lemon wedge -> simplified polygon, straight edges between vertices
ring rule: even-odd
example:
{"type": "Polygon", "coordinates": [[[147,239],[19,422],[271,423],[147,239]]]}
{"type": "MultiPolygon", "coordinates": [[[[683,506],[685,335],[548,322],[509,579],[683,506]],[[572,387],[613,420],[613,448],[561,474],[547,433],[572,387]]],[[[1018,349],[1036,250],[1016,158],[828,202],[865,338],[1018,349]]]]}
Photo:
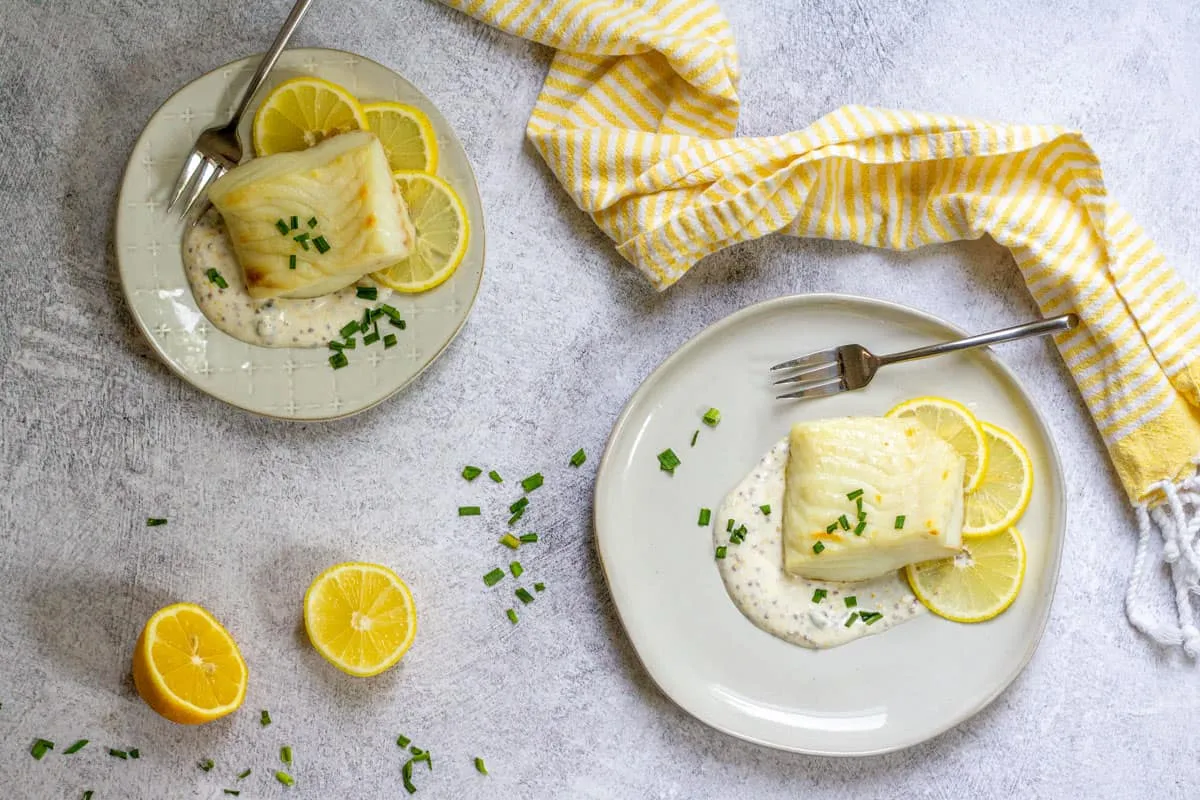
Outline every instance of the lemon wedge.
{"type": "Polygon", "coordinates": [[[386,269],[372,273],[372,277],[380,283],[401,293],[419,293],[440,285],[454,273],[465,257],[470,235],[470,224],[462,201],[447,182],[437,176],[418,171],[398,171],[393,175],[407,207],[416,233],[412,252],[408,257],[386,269]]]}
{"type": "Polygon", "coordinates": [[[1012,526],[1021,518],[1030,501],[1033,488],[1033,467],[1027,451],[1012,434],[990,423],[981,423],[988,449],[987,467],[977,487],[965,496],[963,537],[988,536],[1012,526]]]}
{"type": "Polygon", "coordinates": [[[920,397],[901,403],[887,412],[886,417],[909,417],[915,419],[940,438],[950,444],[965,461],[964,480],[964,490],[970,491],[976,488],[982,479],[989,457],[982,426],[972,413],[959,402],[940,397],[920,397]]]}
{"type": "Polygon", "coordinates": [[[917,598],[933,613],[957,622],[974,623],[992,619],[1007,609],[1017,597],[1024,579],[1026,564],[1026,552],[1021,536],[1014,527],[996,534],[966,542],[958,556],[908,565],[905,570],[910,585],[917,598]]]}
{"type": "Polygon", "coordinates": [[[386,152],[391,170],[414,170],[436,173],[439,153],[433,126],[427,116],[416,107],[394,102],[379,102],[363,105],[369,129],[379,138],[386,152]]]}
{"type": "Polygon", "coordinates": [[[296,77],[276,86],[258,108],[253,121],[253,145],[258,156],[303,150],[337,134],[353,130],[368,130],[366,115],[357,100],[349,91],[334,83],[316,77],[296,77]]]}
{"type": "Polygon", "coordinates": [[[151,708],[166,719],[183,724],[201,724],[228,715],[240,707],[244,699],[248,680],[248,669],[234,640],[225,628],[204,608],[190,603],[178,603],[159,610],[147,622],[136,643],[133,658],[133,678],[137,692],[151,708]]]}
{"type": "Polygon", "coordinates": [[[358,677],[367,677],[381,673],[396,664],[412,644],[416,633],[416,614],[411,592],[403,581],[390,569],[378,564],[350,562],[335,565],[318,575],[307,590],[304,600],[304,623],[310,642],[323,657],[343,672],[358,677]]]}

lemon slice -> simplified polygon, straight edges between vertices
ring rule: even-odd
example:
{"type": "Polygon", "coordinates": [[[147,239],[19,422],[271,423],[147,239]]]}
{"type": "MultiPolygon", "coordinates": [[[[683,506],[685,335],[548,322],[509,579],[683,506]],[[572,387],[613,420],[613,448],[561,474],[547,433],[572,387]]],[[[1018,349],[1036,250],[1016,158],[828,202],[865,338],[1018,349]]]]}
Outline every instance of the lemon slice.
{"type": "Polygon", "coordinates": [[[136,643],[133,658],[133,679],[138,693],[151,708],[166,719],[183,724],[202,724],[234,712],[243,703],[248,679],[248,669],[234,640],[225,628],[204,608],[190,603],[178,603],[159,610],[147,622],[136,643]]]}
{"type": "Polygon", "coordinates": [[[416,107],[394,102],[380,102],[363,105],[369,129],[379,138],[386,152],[391,170],[414,170],[436,173],[439,153],[433,127],[427,116],[416,107]]]}
{"type": "Polygon", "coordinates": [[[1026,552],[1021,536],[1014,527],[1000,533],[966,542],[959,554],[950,558],[911,564],[906,567],[906,575],[914,594],[932,612],[953,621],[969,623],[980,622],[996,617],[1010,606],[1020,591],[1026,568],[1026,552]]]}
{"type": "Polygon", "coordinates": [[[1033,488],[1033,467],[1027,451],[1011,433],[989,423],[982,423],[988,451],[987,465],[979,485],[965,497],[963,537],[988,536],[1012,526],[1021,518],[1029,503],[1033,488]]]}
{"type": "Polygon", "coordinates": [[[964,473],[964,490],[970,491],[976,488],[981,481],[988,459],[988,452],[981,424],[965,406],[955,401],[938,397],[920,397],[901,403],[886,413],[887,417],[912,417],[953,447],[966,461],[964,473]]]}
{"type": "Polygon", "coordinates": [[[256,153],[260,156],[306,149],[332,136],[349,131],[369,129],[365,113],[355,97],[341,86],[316,77],[298,77],[279,84],[258,107],[253,124],[253,142],[256,153]]]}
{"type": "Polygon", "coordinates": [[[392,570],[377,564],[350,562],[332,566],[314,579],[304,597],[304,621],[309,640],[317,651],[337,668],[353,676],[364,677],[379,674],[397,663],[413,642],[416,631],[415,607],[408,587],[392,570]]]}
{"type": "Polygon", "coordinates": [[[470,224],[463,204],[450,185],[439,177],[418,171],[398,171],[394,175],[399,190],[408,208],[415,230],[415,240],[412,254],[390,267],[372,274],[373,279],[401,293],[418,293],[434,288],[449,278],[456,270],[466,254],[470,233],[470,224]]]}

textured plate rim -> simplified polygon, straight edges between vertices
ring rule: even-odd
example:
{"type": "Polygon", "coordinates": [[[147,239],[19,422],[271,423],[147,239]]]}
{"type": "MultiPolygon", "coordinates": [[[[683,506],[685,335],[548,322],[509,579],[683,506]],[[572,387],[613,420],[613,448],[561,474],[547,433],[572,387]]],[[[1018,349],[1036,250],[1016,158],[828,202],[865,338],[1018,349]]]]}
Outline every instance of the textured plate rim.
{"type": "MultiPolygon", "coordinates": [[[[899,303],[861,296],[833,293],[813,293],[782,296],[747,306],[709,325],[683,343],[644,378],[624,405],[607,440],[597,471],[593,493],[593,545],[618,619],[640,665],[660,692],[683,711],[711,728],[743,741],[777,750],[807,755],[845,758],[868,757],[904,750],[935,738],[975,716],[998,698],[1028,666],[1044,635],[1060,577],[1062,552],[1065,544],[1067,509],[1067,493],[1061,490],[1051,502],[1059,522],[1053,536],[1054,544],[1048,558],[1052,578],[1045,590],[1046,599],[1024,651],[1012,669],[1004,675],[993,690],[981,696],[966,709],[927,731],[887,746],[855,750],[822,749],[784,744],[740,732],[706,717],[685,705],[672,694],[646,662],[639,650],[613,591],[601,531],[604,526],[607,506],[601,502],[601,495],[616,468],[613,464],[615,444],[626,432],[634,408],[649,383],[694,349],[745,319],[774,309],[815,304],[836,304],[881,309],[908,315],[944,328],[958,336],[968,336],[967,332],[940,317],[899,303]]],[[[1057,445],[1046,421],[1024,385],[1005,363],[993,356],[989,361],[1024,397],[1046,447],[1046,451],[1059,487],[1065,487],[1065,478],[1057,445]]]]}

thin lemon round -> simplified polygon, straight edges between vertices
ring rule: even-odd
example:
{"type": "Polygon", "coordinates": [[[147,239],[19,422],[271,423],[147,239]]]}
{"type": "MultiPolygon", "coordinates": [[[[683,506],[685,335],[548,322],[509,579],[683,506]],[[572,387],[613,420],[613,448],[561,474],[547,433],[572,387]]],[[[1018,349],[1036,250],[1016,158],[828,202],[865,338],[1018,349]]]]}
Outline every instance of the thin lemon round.
{"type": "Polygon", "coordinates": [[[955,401],[933,396],[917,398],[901,403],[886,413],[887,417],[912,417],[953,447],[965,459],[964,490],[971,491],[981,482],[988,459],[988,452],[981,424],[965,406],[955,401]]]}
{"type": "Polygon", "coordinates": [[[462,201],[447,182],[437,176],[418,171],[399,171],[394,174],[397,186],[406,204],[415,229],[415,239],[412,253],[405,259],[383,270],[371,274],[380,283],[402,293],[419,293],[440,285],[454,273],[465,256],[470,238],[470,223],[462,201]]]}
{"type": "Polygon", "coordinates": [[[1033,489],[1033,467],[1028,453],[1020,442],[1010,433],[990,423],[982,423],[989,454],[986,470],[979,485],[965,496],[963,537],[989,536],[1017,523],[1029,504],[1033,489]]]}
{"type": "Polygon", "coordinates": [[[142,698],[154,711],[169,720],[183,724],[200,724],[226,716],[240,707],[244,699],[248,680],[248,669],[232,636],[207,610],[195,604],[179,603],[160,609],[148,620],[135,645],[132,669],[135,687],[142,698]]]}
{"type": "Polygon", "coordinates": [[[253,141],[255,152],[260,156],[303,150],[337,134],[355,130],[368,130],[367,118],[356,98],[344,88],[329,81],[314,77],[297,77],[279,84],[260,105],[255,115],[253,125],[253,141]]]}
{"type": "Polygon", "coordinates": [[[906,567],[907,578],[914,594],[933,613],[957,622],[974,623],[989,620],[1004,612],[1017,597],[1023,582],[1026,566],[1026,552],[1022,538],[1014,527],[997,534],[965,542],[961,553],[950,558],[911,564],[906,567]]]}
{"type": "Polygon", "coordinates": [[[437,169],[439,154],[435,133],[432,124],[426,115],[415,107],[395,102],[380,102],[362,105],[369,128],[380,140],[385,150],[392,171],[413,170],[435,173],[437,169]]]}
{"type": "Polygon", "coordinates": [[[349,562],[332,566],[316,577],[306,592],[304,600],[304,622],[309,639],[315,649],[334,666],[350,675],[364,677],[376,675],[395,665],[410,647],[416,635],[416,613],[410,589],[392,570],[382,565],[358,562],[349,562]]]}

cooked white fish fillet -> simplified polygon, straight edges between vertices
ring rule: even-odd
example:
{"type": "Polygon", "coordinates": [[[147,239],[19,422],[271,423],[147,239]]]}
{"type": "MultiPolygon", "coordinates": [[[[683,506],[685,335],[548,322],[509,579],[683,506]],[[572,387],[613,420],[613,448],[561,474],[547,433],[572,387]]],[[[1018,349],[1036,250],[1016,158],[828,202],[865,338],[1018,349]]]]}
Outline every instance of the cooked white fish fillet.
{"type": "Polygon", "coordinates": [[[870,579],[911,563],[951,556],[961,548],[964,461],[950,446],[915,421],[875,417],[852,417],[795,424],[790,434],[783,517],[784,563],[787,572],[811,579],[851,581],[870,579]],[[861,499],[861,516],[856,502],[861,499]]]}
{"type": "Polygon", "coordinates": [[[414,241],[413,225],[391,174],[384,149],[374,134],[359,131],[338,135],[308,149],[257,158],[230,171],[209,188],[208,198],[224,219],[250,295],[258,300],[276,297],[309,298],[331,293],[408,256],[414,241]],[[293,216],[299,221],[299,228],[283,234],[276,224],[280,219],[289,225],[293,216]],[[308,234],[307,249],[293,237],[308,234]],[[321,249],[312,242],[319,236],[324,237],[321,249]],[[291,254],[297,258],[294,270],[290,265],[291,254]]]}

